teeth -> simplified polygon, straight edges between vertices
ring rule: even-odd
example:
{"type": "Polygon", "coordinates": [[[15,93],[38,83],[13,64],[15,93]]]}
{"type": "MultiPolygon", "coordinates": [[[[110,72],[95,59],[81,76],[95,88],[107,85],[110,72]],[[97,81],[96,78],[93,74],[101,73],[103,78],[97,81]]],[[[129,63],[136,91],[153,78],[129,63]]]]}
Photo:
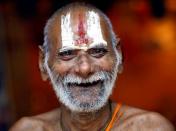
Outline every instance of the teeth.
{"type": "Polygon", "coordinates": [[[95,81],[91,83],[90,82],[88,83],[89,82],[85,83],[75,83],[77,82],[73,83],[67,83],[67,85],[72,86],[81,86],[86,87],[95,85],[103,81],[98,80],[100,81],[95,81]]]}
{"type": "Polygon", "coordinates": [[[75,78],[73,76],[74,79],[67,78],[65,79],[65,83],[74,83],[78,84],[85,83],[83,84],[98,82],[96,81],[101,81],[105,80],[101,78],[91,79],[87,79],[77,78],[79,77],[75,78]]]}
{"type": "Polygon", "coordinates": [[[82,84],[95,83],[93,82],[108,80],[109,79],[108,75],[109,76],[106,72],[97,72],[88,78],[84,79],[78,76],[71,74],[68,75],[64,77],[63,82],[66,83],[72,83],[75,84],[73,83],[79,84],[84,83],[82,84]]]}

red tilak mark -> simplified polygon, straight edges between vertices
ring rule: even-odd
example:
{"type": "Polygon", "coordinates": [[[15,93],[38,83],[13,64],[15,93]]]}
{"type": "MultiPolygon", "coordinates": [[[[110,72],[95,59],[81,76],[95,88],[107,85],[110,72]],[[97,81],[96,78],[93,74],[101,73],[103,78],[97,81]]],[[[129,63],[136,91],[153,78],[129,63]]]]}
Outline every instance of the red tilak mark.
{"type": "Polygon", "coordinates": [[[79,37],[80,38],[76,39],[76,43],[77,45],[84,44],[88,44],[89,40],[86,35],[85,22],[84,24],[83,19],[81,15],[79,15],[79,18],[78,31],[77,33],[79,37]]]}
{"type": "Polygon", "coordinates": [[[78,26],[78,33],[79,37],[84,38],[86,33],[85,34],[85,29],[83,23],[83,21],[81,19],[78,26]]]}

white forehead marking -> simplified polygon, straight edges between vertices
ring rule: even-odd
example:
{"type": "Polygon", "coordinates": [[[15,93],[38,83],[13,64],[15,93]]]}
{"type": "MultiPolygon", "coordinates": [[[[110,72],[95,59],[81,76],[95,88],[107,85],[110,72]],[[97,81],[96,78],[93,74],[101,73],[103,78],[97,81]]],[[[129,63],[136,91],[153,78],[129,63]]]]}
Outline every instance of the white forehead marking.
{"type": "Polygon", "coordinates": [[[88,13],[87,26],[87,33],[89,37],[93,39],[93,41],[90,45],[90,47],[94,46],[98,44],[102,44],[107,45],[107,42],[103,39],[102,32],[100,25],[100,18],[98,14],[93,11],[89,11],[88,13]]]}
{"type": "Polygon", "coordinates": [[[107,43],[103,38],[102,32],[100,24],[100,18],[98,14],[93,11],[90,11],[86,14],[87,18],[87,22],[86,20],[87,27],[87,31],[86,29],[87,36],[91,38],[93,40],[92,43],[88,44],[81,44],[81,46],[77,45],[75,45],[74,34],[74,33],[71,27],[71,17],[70,12],[65,15],[62,15],[61,18],[61,38],[62,46],[61,51],[62,49],[64,50],[68,48],[80,49],[87,50],[89,48],[93,47],[97,45],[102,44],[107,46],[107,43]]]}
{"type": "Polygon", "coordinates": [[[61,39],[63,48],[66,47],[74,46],[72,45],[73,41],[73,32],[71,28],[70,13],[65,14],[67,15],[62,15],[61,18],[61,39]]]}

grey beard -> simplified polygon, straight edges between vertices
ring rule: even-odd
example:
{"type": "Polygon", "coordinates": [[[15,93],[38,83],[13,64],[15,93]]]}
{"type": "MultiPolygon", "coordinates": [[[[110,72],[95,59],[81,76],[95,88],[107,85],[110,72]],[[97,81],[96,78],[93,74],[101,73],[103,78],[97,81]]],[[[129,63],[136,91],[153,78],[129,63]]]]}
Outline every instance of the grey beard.
{"type": "MultiPolygon", "coordinates": [[[[63,77],[56,75],[53,76],[55,85],[53,84],[56,94],[62,103],[70,109],[70,110],[78,112],[91,112],[95,111],[99,109],[105,105],[108,99],[112,92],[114,83],[115,81],[115,73],[117,72],[111,72],[101,71],[95,73],[88,78],[84,79],[80,77],[76,76],[78,75],[69,74],[63,77]],[[72,92],[69,90],[68,83],[91,83],[98,80],[103,81],[102,84],[102,86],[98,94],[98,98],[96,101],[90,102],[86,102],[82,103],[78,100],[76,99],[72,96],[72,92]]],[[[88,97],[93,97],[91,96],[90,96],[88,97]]],[[[54,74],[53,72],[52,74],[54,74]]]]}
{"type": "Polygon", "coordinates": [[[120,57],[117,57],[117,52],[114,53],[116,53],[116,57],[115,62],[116,60],[114,67],[111,72],[101,71],[95,73],[88,78],[85,79],[77,76],[78,75],[69,74],[62,77],[58,74],[57,74],[53,71],[51,71],[46,63],[47,70],[54,88],[55,92],[61,103],[62,103],[71,110],[77,112],[93,112],[100,109],[101,108],[105,105],[108,100],[109,97],[112,93],[113,88],[117,76],[118,68],[119,63],[121,62],[120,57]],[[98,94],[97,100],[90,102],[86,102],[82,103],[78,100],[73,97],[71,92],[68,86],[68,83],[84,83],[98,81],[96,80],[100,80],[104,82],[103,83],[100,90],[98,94]]]}

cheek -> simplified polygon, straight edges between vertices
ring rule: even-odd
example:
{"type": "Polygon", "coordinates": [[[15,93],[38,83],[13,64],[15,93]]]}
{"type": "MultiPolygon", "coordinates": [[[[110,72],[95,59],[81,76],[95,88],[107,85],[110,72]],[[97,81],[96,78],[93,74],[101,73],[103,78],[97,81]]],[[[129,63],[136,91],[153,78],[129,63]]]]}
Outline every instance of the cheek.
{"type": "Polygon", "coordinates": [[[109,56],[103,57],[103,58],[98,61],[100,62],[97,62],[97,65],[102,69],[106,71],[112,71],[113,67],[114,67],[115,61],[112,56],[108,55],[109,56]]]}
{"type": "Polygon", "coordinates": [[[63,62],[61,63],[62,62],[58,63],[60,62],[55,62],[53,65],[53,69],[55,73],[57,73],[62,76],[63,76],[69,72],[71,68],[72,67],[70,63],[66,62],[68,63],[63,62]]]}

